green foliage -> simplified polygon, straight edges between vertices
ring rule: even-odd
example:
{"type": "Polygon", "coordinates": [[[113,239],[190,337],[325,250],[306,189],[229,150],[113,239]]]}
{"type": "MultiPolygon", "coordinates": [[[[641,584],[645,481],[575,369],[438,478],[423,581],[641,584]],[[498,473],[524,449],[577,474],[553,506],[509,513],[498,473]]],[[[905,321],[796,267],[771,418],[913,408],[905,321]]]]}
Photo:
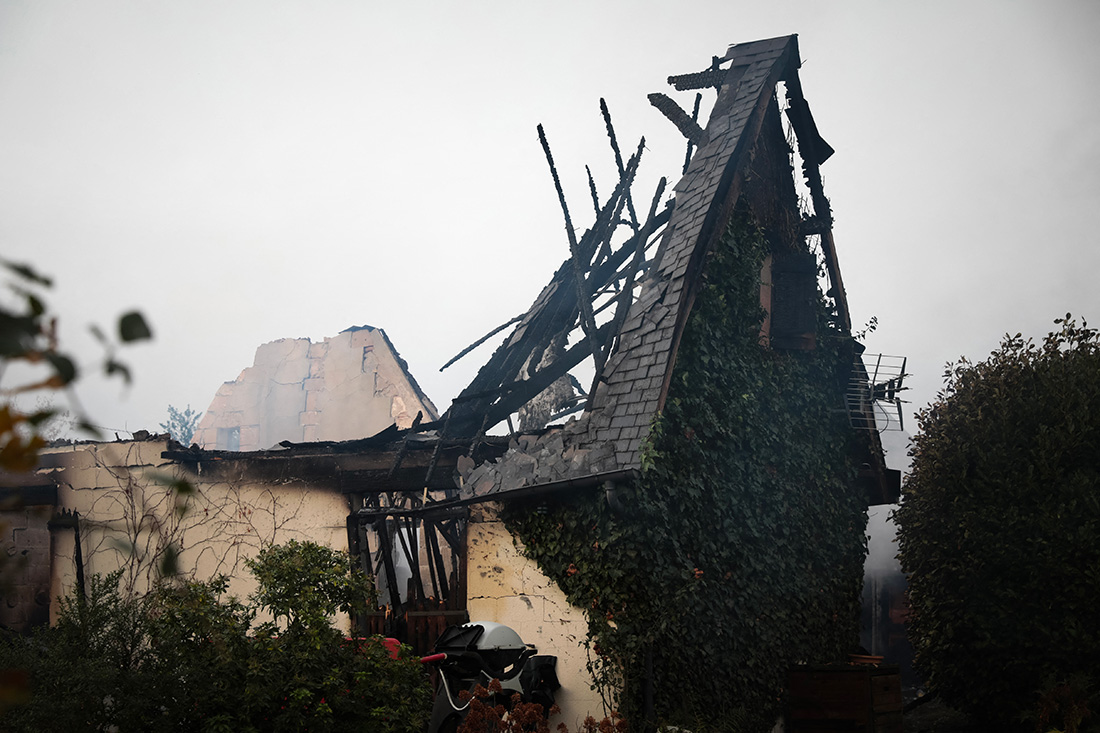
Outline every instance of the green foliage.
{"type": "Polygon", "coordinates": [[[912,445],[913,464],[896,517],[899,526],[900,558],[909,577],[910,635],[917,653],[916,664],[930,686],[948,702],[1008,729],[1039,703],[1036,692],[1048,678],[1059,680],[1077,673],[1094,674],[1100,667],[1100,440],[1100,334],[1067,318],[1039,345],[1018,335],[1006,338],[985,362],[948,364],[943,392],[918,415],[920,430],[912,445]]]}
{"type": "Polygon", "coordinates": [[[0,720],[4,730],[19,731],[61,730],[106,730],[112,723],[124,730],[142,729],[141,721],[150,715],[157,690],[148,677],[139,671],[150,659],[147,643],[147,618],[143,601],[123,597],[117,589],[121,570],[106,577],[96,575],[91,578],[86,600],[75,593],[61,600],[58,624],[54,628],[40,627],[30,638],[12,634],[0,637],[0,668],[25,669],[28,673],[31,694],[27,703],[8,709],[0,720]]]}
{"type": "MultiPolygon", "coordinates": [[[[48,396],[70,387],[80,376],[75,357],[61,348],[58,337],[58,316],[49,310],[44,292],[52,286],[52,281],[29,265],[10,262],[0,257],[0,268],[7,276],[0,291],[0,395],[0,469],[17,473],[31,471],[36,467],[40,452],[66,422],[51,405],[48,396]],[[33,410],[22,410],[16,402],[17,396],[37,393],[39,405],[33,410]],[[3,382],[13,371],[20,383],[3,382]],[[30,368],[21,371],[8,369],[14,363],[30,368]]],[[[115,357],[115,345],[94,325],[91,330],[104,348],[103,370],[108,376],[119,375],[129,382],[130,370],[115,357]]],[[[151,338],[151,331],[140,313],[130,312],[119,320],[122,341],[129,342],[151,338]]],[[[0,711],[8,701],[26,697],[26,686],[22,675],[0,675],[0,711]]],[[[98,438],[99,432],[80,411],[70,395],[77,416],[74,422],[80,430],[98,438]]],[[[6,554],[0,557],[0,588],[5,587],[8,579],[3,575],[14,565],[6,554]]],[[[61,659],[52,659],[59,666],[53,679],[64,679],[74,670],[61,659]]],[[[6,523],[0,521],[0,530],[6,529],[6,523]]]]}
{"type": "MultiPolygon", "coordinates": [[[[17,472],[31,470],[36,464],[38,453],[47,441],[41,435],[56,413],[47,408],[24,412],[10,402],[13,395],[38,392],[50,393],[64,389],[74,383],[80,374],[75,357],[60,347],[57,330],[57,316],[49,310],[44,292],[52,286],[52,280],[36,271],[31,265],[10,262],[0,258],[0,266],[10,277],[0,294],[0,378],[6,376],[10,363],[23,363],[39,369],[37,376],[17,385],[3,384],[4,402],[0,407],[0,468],[17,472]]],[[[151,339],[152,333],[142,314],[130,311],[119,319],[120,341],[129,342],[151,339]]],[[[116,346],[94,325],[92,331],[104,348],[103,370],[109,376],[118,375],[130,382],[130,370],[115,356],[116,346]]],[[[82,415],[76,422],[82,430],[94,436],[98,435],[97,429],[82,415]]]]}
{"type": "Polygon", "coordinates": [[[857,642],[860,581],[865,550],[865,501],[853,487],[855,468],[848,457],[852,436],[842,409],[842,388],[851,362],[850,339],[823,327],[813,352],[779,353],[760,345],[759,273],[768,248],[762,234],[745,218],[737,218],[706,264],[705,277],[681,344],[665,410],[653,424],[646,443],[641,484],[621,492],[626,516],[614,516],[602,498],[592,497],[547,513],[513,512],[505,516],[540,567],[562,587],[571,602],[587,611],[594,671],[604,684],[622,683],[621,711],[631,720],[640,721],[646,664],[652,665],[656,711],[660,721],[696,730],[763,730],[780,710],[786,668],[795,663],[836,661],[857,642]]]}
{"type": "Polygon", "coordinates": [[[247,559],[246,563],[261,585],[253,598],[260,607],[269,611],[276,619],[285,618],[289,627],[316,627],[327,624],[327,619],[338,611],[348,613],[365,611],[374,601],[374,586],[370,579],[353,563],[348,555],[314,543],[291,540],[287,544],[265,548],[254,558],[247,559]]]}
{"type": "Polygon", "coordinates": [[[160,428],[170,434],[173,439],[185,446],[190,446],[196,428],[203,413],[193,411],[188,404],[185,410],[181,411],[171,405],[167,406],[168,418],[167,423],[161,423],[160,428]]]}
{"type": "MultiPolygon", "coordinates": [[[[0,637],[0,666],[29,670],[32,694],[29,702],[0,714],[0,728],[15,731],[61,730],[268,731],[328,731],[361,730],[382,733],[419,733],[427,726],[431,692],[420,664],[403,650],[400,659],[392,659],[380,638],[348,639],[317,610],[322,603],[334,610],[340,603],[307,596],[304,609],[285,606],[291,625],[281,631],[273,622],[252,628],[259,607],[225,597],[228,581],[222,576],[206,582],[162,584],[142,600],[126,598],[117,591],[118,575],[93,578],[87,600],[74,593],[62,602],[57,628],[42,629],[29,639],[16,636],[0,637]]],[[[301,558],[324,558],[332,551],[310,543],[296,543],[292,552],[271,548],[258,564],[289,588],[301,558]]],[[[313,580],[311,569],[305,567],[296,579],[304,590],[313,580]]],[[[260,596],[271,592],[261,577],[260,596]]],[[[347,589],[358,588],[358,579],[348,580],[347,589]]]]}

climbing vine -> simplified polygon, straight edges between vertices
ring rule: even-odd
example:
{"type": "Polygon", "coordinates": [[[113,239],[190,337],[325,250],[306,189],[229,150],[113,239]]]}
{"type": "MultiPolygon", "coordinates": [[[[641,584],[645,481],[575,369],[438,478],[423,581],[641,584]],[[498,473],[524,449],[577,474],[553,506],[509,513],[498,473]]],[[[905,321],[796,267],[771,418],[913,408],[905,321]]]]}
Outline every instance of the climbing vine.
{"type": "Polygon", "coordinates": [[[602,497],[593,496],[539,513],[511,509],[505,518],[537,563],[588,616],[591,668],[599,686],[619,691],[618,707],[630,720],[642,721],[650,709],[658,720],[696,730],[765,729],[780,711],[786,671],[791,664],[835,662],[857,643],[860,581],[865,550],[865,501],[853,487],[856,470],[842,396],[851,360],[851,339],[833,328],[824,299],[820,298],[816,350],[780,353],[761,344],[760,271],[770,247],[765,236],[745,212],[736,214],[723,241],[708,255],[703,282],[683,337],[664,411],[654,421],[644,447],[642,480],[621,492],[626,511],[615,515],[602,497]]]}

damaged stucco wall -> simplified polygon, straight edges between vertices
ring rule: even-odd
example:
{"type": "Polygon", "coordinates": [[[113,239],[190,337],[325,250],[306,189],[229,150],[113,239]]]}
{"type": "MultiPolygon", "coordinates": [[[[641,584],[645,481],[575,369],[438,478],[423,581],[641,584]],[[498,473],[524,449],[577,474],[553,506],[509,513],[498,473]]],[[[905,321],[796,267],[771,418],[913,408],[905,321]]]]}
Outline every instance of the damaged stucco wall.
{"type": "Polygon", "coordinates": [[[569,604],[560,588],[542,573],[534,562],[524,556],[521,542],[512,536],[498,518],[493,503],[473,506],[467,532],[467,607],[471,621],[487,620],[502,623],[514,629],[525,642],[534,645],[540,653],[557,656],[557,675],[562,685],[556,694],[556,701],[563,713],[553,723],[564,722],[573,730],[579,730],[587,714],[599,719],[605,715],[600,697],[592,687],[592,678],[587,669],[588,657],[585,645],[588,627],[582,611],[569,604]]]}
{"type": "Polygon", "coordinates": [[[53,509],[48,506],[13,506],[0,511],[0,552],[2,556],[0,568],[0,626],[24,633],[48,620],[50,604],[50,566],[51,532],[47,525],[53,509]]]}
{"type": "MultiPolygon", "coordinates": [[[[257,587],[243,560],[255,556],[264,545],[309,540],[338,549],[347,547],[346,520],[350,503],[339,491],[313,488],[296,483],[260,484],[248,479],[244,461],[239,471],[221,471],[216,482],[185,474],[179,465],[160,456],[167,447],[166,439],[77,445],[47,450],[42,456],[42,469],[58,483],[58,509],[79,512],[85,578],[123,568],[122,587],[133,594],[146,591],[170,543],[179,549],[179,570],[183,576],[205,581],[219,573],[230,577],[229,593],[243,599],[257,587]],[[187,477],[195,490],[189,495],[174,494],[165,483],[173,477],[187,477]]],[[[70,593],[76,581],[74,534],[71,529],[53,530],[50,563],[50,599],[70,593]]],[[[56,620],[56,604],[51,604],[51,616],[56,620]]]]}
{"type": "Polygon", "coordinates": [[[352,440],[371,436],[395,423],[400,429],[409,427],[420,411],[427,422],[439,417],[434,405],[421,391],[383,331],[369,326],[349,329],[315,344],[307,338],[278,340],[258,347],[253,366],[244,369],[236,380],[222,384],[191,439],[202,448],[243,451],[268,449],[283,441],[302,442],[352,440]]]}

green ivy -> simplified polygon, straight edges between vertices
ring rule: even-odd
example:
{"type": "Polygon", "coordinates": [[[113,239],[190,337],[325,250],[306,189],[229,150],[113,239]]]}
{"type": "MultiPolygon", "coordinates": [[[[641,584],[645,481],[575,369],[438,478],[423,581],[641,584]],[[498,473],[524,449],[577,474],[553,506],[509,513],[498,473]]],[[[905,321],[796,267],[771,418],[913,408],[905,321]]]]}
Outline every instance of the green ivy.
{"type": "Polygon", "coordinates": [[[622,492],[625,515],[615,517],[603,499],[595,496],[541,514],[511,509],[505,517],[540,567],[561,586],[571,602],[587,611],[592,668],[600,686],[620,689],[619,707],[631,720],[641,720],[647,663],[652,669],[655,709],[660,720],[697,730],[763,729],[780,712],[786,671],[792,664],[835,662],[855,645],[865,545],[865,499],[854,489],[853,436],[843,409],[842,392],[851,358],[851,339],[834,328],[822,298],[817,349],[808,352],[780,353],[761,345],[760,270],[769,249],[764,236],[745,214],[736,215],[723,242],[708,257],[703,282],[681,343],[664,412],[654,420],[644,447],[642,481],[622,492]]]}

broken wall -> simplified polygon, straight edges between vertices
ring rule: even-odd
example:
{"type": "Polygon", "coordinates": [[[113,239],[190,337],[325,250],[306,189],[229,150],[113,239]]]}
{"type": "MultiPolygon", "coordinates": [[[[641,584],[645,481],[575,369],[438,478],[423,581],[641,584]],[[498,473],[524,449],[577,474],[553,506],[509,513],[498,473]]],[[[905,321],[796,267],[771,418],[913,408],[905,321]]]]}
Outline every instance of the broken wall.
{"type": "MultiPolygon", "coordinates": [[[[160,456],[167,447],[166,440],[77,445],[45,451],[41,464],[58,483],[58,508],[79,513],[81,550],[85,577],[123,569],[122,586],[128,592],[141,593],[147,590],[172,545],[179,549],[178,565],[181,575],[206,581],[216,574],[229,575],[229,593],[243,599],[257,587],[244,562],[266,545],[308,540],[335,548],[346,548],[347,498],[337,490],[312,488],[298,483],[258,483],[249,479],[244,465],[235,471],[221,472],[216,482],[184,474],[179,465],[160,456]],[[193,484],[194,493],[180,496],[168,487],[169,479],[187,477],[193,484]]],[[[72,530],[54,531],[50,565],[50,599],[70,593],[77,580],[76,544],[72,530]]],[[[51,621],[56,619],[56,603],[51,606],[51,621]]]]}
{"type": "Polygon", "coordinates": [[[556,694],[556,701],[563,713],[553,723],[565,722],[571,730],[579,730],[587,714],[601,720],[604,714],[600,695],[592,689],[592,678],[587,669],[588,655],[586,646],[588,626],[582,611],[569,603],[559,586],[540,571],[535,562],[524,556],[521,541],[513,537],[498,518],[491,503],[473,507],[467,531],[467,607],[471,621],[491,620],[512,627],[525,642],[535,646],[539,653],[557,656],[557,675],[563,686],[556,694]]]}
{"type": "Polygon", "coordinates": [[[382,330],[367,326],[349,329],[315,344],[307,338],[277,340],[258,347],[253,366],[244,369],[236,380],[223,384],[207,409],[191,441],[206,449],[251,451],[270,448],[284,441],[301,442],[349,440],[368,437],[396,423],[399,428],[408,428],[420,411],[428,421],[438,418],[436,408],[421,390],[382,330]]]}
{"type": "Polygon", "coordinates": [[[14,507],[0,512],[0,563],[0,627],[26,633],[32,628],[48,621],[50,604],[50,569],[51,535],[49,520],[53,510],[52,505],[14,507]]]}

